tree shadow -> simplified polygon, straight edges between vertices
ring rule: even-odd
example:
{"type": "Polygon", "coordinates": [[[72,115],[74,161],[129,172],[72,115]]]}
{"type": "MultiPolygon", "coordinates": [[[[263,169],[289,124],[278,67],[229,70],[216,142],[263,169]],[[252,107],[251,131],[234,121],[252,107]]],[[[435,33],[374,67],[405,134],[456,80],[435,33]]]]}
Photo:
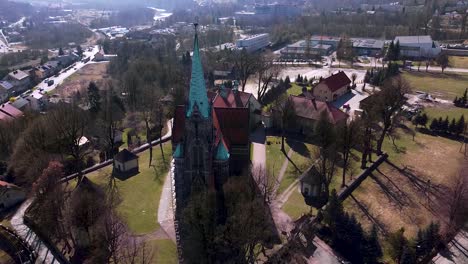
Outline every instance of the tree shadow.
{"type": "Polygon", "coordinates": [[[351,197],[354,202],[369,220],[370,221],[385,235],[389,234],[388,233],[388,231],[384,224],[372,215],[369,211],[366,205],[360,202],[356,197],[351,194],[349,197],[351,197]]]}
{"type": "Polygon", "coordinates": [[[389,200],[395,202],[398,207],[400,211],[405,207],[409,205],[409,200],[405,192],[400,192],[399,189],[395,190],[390,186],[388,186],[381,180],[372,173],[370,176],[381,189],[385,195],[389,200]]]}
{"type": "Polygon", "coordinates": [[[286,142],[290,147],[293,151],[299,154],[304,157],[309,158],[311,158],[311,154],[309,150],[305,144],[301,141],[298,141],[288,138],[287,137],[286,142]]]}

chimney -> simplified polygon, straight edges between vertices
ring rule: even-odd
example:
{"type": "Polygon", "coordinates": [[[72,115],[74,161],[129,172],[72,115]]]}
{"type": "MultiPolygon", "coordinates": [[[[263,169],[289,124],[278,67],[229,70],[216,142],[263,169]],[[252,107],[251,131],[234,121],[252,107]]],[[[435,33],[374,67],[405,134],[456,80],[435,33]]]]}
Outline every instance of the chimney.
{"type": "Polygon", "coordinates": [[[315,110],[317,110],[316,99],[314,98],[312,98],[312,102],[315,110]]]}

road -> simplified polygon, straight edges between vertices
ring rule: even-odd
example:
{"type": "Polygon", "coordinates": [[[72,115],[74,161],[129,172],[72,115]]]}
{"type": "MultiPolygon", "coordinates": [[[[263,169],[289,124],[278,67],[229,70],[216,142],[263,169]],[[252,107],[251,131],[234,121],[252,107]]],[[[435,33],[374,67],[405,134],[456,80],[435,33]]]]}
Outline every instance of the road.
{"type": "Polygon", "coordinates": [[[60,264],[60,262],[53,256],[51,252],[48,248],[37,236],[29,227],[24,224],[24,215],[27,208],[29,207],[33,200],[29,199],[30,200],[25,201],[15,213],[11,219],[11,223],[12,227],[20,237],[21,237],[34,249],[37,254],[37,258],[36,263],[39,264],[39,263],[56,264],[54,263],[60,264]]]}
{"type": "Polygon", "coordinates": [[[49,80],[53,80],[54,84],[50,86],[45,82],[43,81],[35,87],[38,88],[31,94],[36,95],[44,94],[45,92],[49,92],[57,88],[66,79],[85,66],[89,64],[96,63],[92,61],[99,50],[99,46],[97,45],[93,47],[92,51],[84,51],[84,55],[83,59],[85,59],[90,58],[90,62],[84,63],[81,61],[76,62],[75,66],[69,70],[67,71],[62,70],[57,77],[53,76],[47,79],[49,80]]]}

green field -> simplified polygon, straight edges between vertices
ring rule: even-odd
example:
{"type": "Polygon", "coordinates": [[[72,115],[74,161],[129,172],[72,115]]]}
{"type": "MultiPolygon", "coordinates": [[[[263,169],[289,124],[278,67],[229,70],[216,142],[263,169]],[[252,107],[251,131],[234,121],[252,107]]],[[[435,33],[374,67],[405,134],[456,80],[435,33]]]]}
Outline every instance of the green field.
{"type": "Polygon", "coordinates": [[[303,214],[309,213],[310,211],[310,207],[306,204],[305,203],[304,198],[298,189],[300,185],[296,185],[295,189],[283,207],[284,212],[286,213],[294,220],[298,219],[303,214]]]}
{"type": "Polygon", "coordinates": [[[153,240],[149,242],[150,247],[154,249],[153,254],[153,263],[156,264],[174,264],[178,263],[177,256],[177,249],[175,244],[173,241],[165,239],[166,240],[153,240]]]}
{"type": "Polygon", "coordinates": [[[287,92],[288,95],[294,95],[296,96],[302,94],[302,86],[301,86],[296,83],[291,83],[291,88],[288,89],[287,92]]]}
{"type": "Polygon", "coordinates": [[[427,125],[431,125],[430,124],[431,119],[440,117],[444,118],[448,116],[451,121],[454,117],[457,121],[463,114],[465,116],[465,120],[467,120],[468,116],[468,109],[464,108],[454,107],[447,108],[433,107],[428,107],[424,109],[424,112],[429,116],[429,120],[427,125]]]}
{"type": "Polygon", "coordinates": [[[456,68],[468,68],[468,57],[454,56],[450,56],[449,59],[451,66],[451,67],[456,68]]]}
{"type": "Polygon", "coordinates": [[[404,72],[402,75],[411,85],[414,91],[421,91],[429,93],[436,97],[452,101],[456,96],[460,97],[468,86],[468,74],[444,73],[446,74],[437,73],[415,72],[404,72]]]}
{"type": "MultiPolygon", "coordinates": [[[[165,143],[163,148],[164,150],[166,162],[163,164],[161,153],[158,145],[153,148],[153,166],[148,168],[149,160],[149,151],[145,151],[139,155],[139,168],[140,172],[136,175],[124,181],[116,179],[118,191],[121,197],[122,201],[118,206],[117,210],[122,216],[131,231],[138,235],[146,234],[156,231],[159,227],[157,220],[157,212],[163,184],[166,176],[169,170],[169,165],[171,157],[171,143],[165,143]]],[[[90,179],[101,186],[107,184],[112,168],[110,166],[86,176],[90,179]]]]}

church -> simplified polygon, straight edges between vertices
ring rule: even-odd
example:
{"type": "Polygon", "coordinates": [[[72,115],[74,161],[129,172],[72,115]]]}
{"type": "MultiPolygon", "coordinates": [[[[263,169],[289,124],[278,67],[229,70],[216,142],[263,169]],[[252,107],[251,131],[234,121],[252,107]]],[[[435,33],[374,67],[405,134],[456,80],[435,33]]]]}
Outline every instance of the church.
{"type": "Polygon", "coordinates": [[[195,32],[190,87],[185,105],[178,106],[175,111],[172,138],[174,165],[174,181],[176,204],[176,221],[185,206],[194,186],[200,186],[222,192],[222,186],[230,176],[242,173],[250,164],[250,142],[249,138],[250,126],[250,116],[249,97],[242,92],[235,89],[227,91],[223,89],[217,93],[207,91],[199,50],[198,36],[195,32]],[[219,103],[220,99],[226,103],[219,103]]]}

